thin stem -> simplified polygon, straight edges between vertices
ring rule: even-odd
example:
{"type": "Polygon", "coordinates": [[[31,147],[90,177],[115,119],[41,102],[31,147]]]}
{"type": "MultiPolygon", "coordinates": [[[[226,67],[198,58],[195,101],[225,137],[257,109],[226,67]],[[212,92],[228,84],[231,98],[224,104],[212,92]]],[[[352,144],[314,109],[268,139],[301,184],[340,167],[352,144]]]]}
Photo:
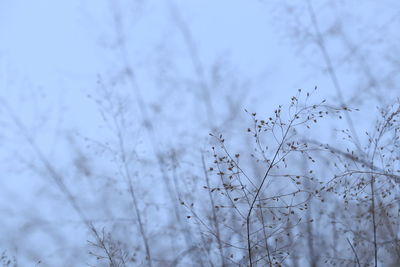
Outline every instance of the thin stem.
{"type": "MultiPolygon", "coordinates": [[[[224,253],[222,245],[220,232],[219,225],[216,212],[215,210],[215,206],[214,199],[210,190],[209,191],[208,189],[211,206],[212,214],[212,219],[216,233],[215,234],[217,240],[219,252],[220,252],[221,262],[222,266],[226,266],[225,265],[224,253]]],[[[207,171],[205,162],[203,154],[201,155],[202,165],[206,181],[207,187],[210,188],[209,177],[207,171]]]]}
{"type": "MultiPolygon", "coordinates": [[[[345,102],[343,94],[343,91],[338,78],[330,56],[326,47],[325,41],[320,29],[316,15],[314,9],[310,0],[307,1],[308,9],[312,24],[314,28],[316,36],[316,42],[323,56],[328,72],[333,84],[342,107],[345,107],[345,102]]],[[[354,137],[355,141],[355,145],[358,151],[362,153],[360,142],[352,120],[349,114],[346,112],[344,115],[352,133],[354,137]]]]}
{"type": "Polygon", "coordinates": [[[247,238],[248,254],[250,263],[250,267],[254,266],[253,265],[253,261],[251,253],[251,249],[250,230],[250,218],[256,202],[261,192],[263,186],[272,168],[273,167],[278,156],[282,146],[290,129],[293,122],[293,120],[292,120],[286,130],[278,147],[270,164],[265,174],[262,179],[260,186],[256,189],[256,194],[250,206],[246,219],[247,238]]]}
{"type": "Polygon", "coordinates": [[[374,266],[377,267],[378,264],[377,263],[378,256],[377,254],[378,250],[377,245],[377,228],[376,221],[375,202],[375,187],[374,185],[375,181],[374,176],[371,176],[371,182],[370,184],[372,197],[371,198],[371,202],[372,208],[371,206],[372,212],[373,230],[374,243],[373,241],[374,248],[374,266]]]}
{"type": "Polygon", "coordinates": [[[354,247],[348,238],[346,238],[346,239],[350,246],[355,256],[356,260],[356,266],[361,267],[358,256],[356,252],[354,247]]]}

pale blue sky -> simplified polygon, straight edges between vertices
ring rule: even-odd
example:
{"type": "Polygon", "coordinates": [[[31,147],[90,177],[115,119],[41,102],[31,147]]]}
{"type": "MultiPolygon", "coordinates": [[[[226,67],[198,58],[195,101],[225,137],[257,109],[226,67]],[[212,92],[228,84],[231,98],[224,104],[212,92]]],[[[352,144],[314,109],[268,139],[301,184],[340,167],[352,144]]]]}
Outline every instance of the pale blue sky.
{"type": "MultiPolygon", "coordinates": [[[[317,45],[305,1],[276,1],[222,0],[218,1],[192,0],[169,1],[165,0],[133,1],[74,0],[68,1],[40,0],[36,1],[2,0],[0,4],[0,98],[7,103],[35,138],[38,146],[64,170],[69,171],[68,164],[71,160],[71,147],[65,136],[74,136],[82,150],[97,155],[97,150],[84,141],[85,137],[99,141],[109,140],[110,131],[105,124],[95,100],[101,98],[101,80],[111,83],[121,70],[121,57],[116,47],[112,3],[117,3],[121,17],[129,62],[134,70],[149,117],[157,123],[158,136],[156,142],[163,149],[178,148],[184,150],[186,144],[195,143],[194,150],[207,147],[208,126],[199,90],[195,84],[197,80],[184,38],[171,12],[171,4],[176,7],[190,32],[204,70],[215,112],[215,121],[222,121],[230,115],[229,103],[235,101],[240,114],[232,124],[222,129],[232,133],[240,132],[246,117],[243,108],[269,115],[278,104],[285,104],[298,89],[311,90],[317,85],[319,90],[317,99],[330,98],[335,105],[336,92],[326,69],[326,64],[317,45]],[[224,79],[222,85],[212,85],[212,69],[221,65],[224,79]],[[286,9],[283,3],[292,8],[286,9]]],[[[381,87],[370,89],[389,102],[398,96],[398,71],[399,15],[400,5],[398,1],[312,1],[330,54],[346,97],[358,92],[366,105],[358,107],[367,111],[355,117],[358,125],[370,127],[370,120],[359,119],[372,116],[377,102],[366,90],[370,78],[359,64],[361,57],[381,87]],[[340,26],[356,49],[349,52],[340,36],[334,33],[340,26]]],[[[28,239],[34,244],[36,240],[42,240],[44,247],[56,254],[55,241],[47,241],[42,228],[25,239],[17,234],[37,215],[43,221],[53,219],[57,222],[74,213],[68,208],[63,211],[62,200],[53,184],[28,168],[30,159],[37,164],[34,154],[24,142],[8,114],[0,108],[0,141],[2,146],[0,168],[3,174],[0,184],[0,215],[8,217],[0,223],[0,236],[10,233],[5,242],[11,242],[11,249],[28,239]],[[14,159],[21,154],[28,162],[14,159]],[[43,215],[34,214],[39,209],[43,215]]],[[[129,113],[133,139],[129,145],[138,149],[145,162],[151,158],[139,108],[132,103],[129,113]]],[[[110,88],[122,99],[136,101],[127,82],[123,81],[110,88]]],[[[42,258],[41,254],[28,250],[27,261],[42,258]]],[[[72,229],[64,227],[58,238],[65,238],[72,229]]],[[[0,242],[0,253],[7,244],[0,242]]],[[[333,136],[324,130],[319,135],[333,136]]],[[[78,240],[85,247],[85,237],[78,240]]],[[[186,165],[192,164],[190,156],[186,165]]]]}

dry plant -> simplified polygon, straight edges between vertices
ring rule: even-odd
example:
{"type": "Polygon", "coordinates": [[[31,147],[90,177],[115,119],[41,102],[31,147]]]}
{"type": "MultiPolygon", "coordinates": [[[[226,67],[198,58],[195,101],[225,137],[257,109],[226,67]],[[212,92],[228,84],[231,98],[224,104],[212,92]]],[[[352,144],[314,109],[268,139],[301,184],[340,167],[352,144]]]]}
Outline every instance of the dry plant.
{"type": "Polygon", "coordinates": [[[304,248],[308,247],[309,254],[308,259],[310,266],[328,265],[353,266],[395,266],[400,262],[399,243],[399,160],[398,148],[399,144],[399,121],[400,109],[398,104],[380,110],[380,116],[372,133],[366,132],[368,143],[359,151],[349,130],[342,130],[344,137],[342,143],[334,144],[322,144],[312,139],[303,138],[299,128],[309,128],[321,118],[334,114],[340,119],[343,113],[352,111],[349,107],[335,108],[322,102],[314,105],[307,104],[310,95],[308,93],[303,105],[299,103],[300,95],[293,97],[287,113],[282,112],[282,106],[275,110],[274,116],[260,120],[254,112],[250,114],[254,125],[247,129],[254,141],[254,153],[247,155],[231,152],[236,145],[228,145],[222,134],[210,134],[218,144],[212,147],[213,163],[208,169],[202,157],[205,180],[204,188],[208,193],[209,208],[204,210],[182,201],[189,213],[187,217],[201,226],[203,235],[209,239],[208,253],[215,264],[222,266],[297,266],[307,261],[307,257],[297,255],[304,254],[304,248]],[[264,173],[261,177],[252,168],[264,168],[264,173]],[[302,161],[313,168],[299,168],[298,163],[302,161]],[[323,169],[329,170],[333,177],[327,180],[323,169]],[[347,142],[354,150],[345,148],[347,142]],[[311,210],[311,205],[317,207],[311,210]]]}
{"type": "MultiPolygon", "coordinates": [[[[163,118],[157,118],[144,92],[149,89],[140,82],[140,72],[135,69],[130,49],[130,25],[125,25],[124,9],[115,1],[110,1],[114,37],[109,48],[116,54],[117,66],[108,74],[100,76],[94,98],[111,136],[107,142],[88,140],[90,144],[107,152],[106,156],[113,159],[107,166],[98,155],[87,155],[79,149],[73,167],[79,177],[94,177],[98,192],[95,212],[110,215],[106,220],[92,218],[93,214],[84,205],[85,196],[76,193],[71,186],[80,186],[58,167],[57,162],[45,154],[16,113],[5,104],[1,103],[33,152],[36,162],[31,166],[39,176],[48,176],[83,223],[87,235],[88,253],[95,262],[92,266],[271,266],[400,266],[399,151],[399,103],[382,108],[373,130],[366,132],[364,144],[346,103],[356,103],[368,98],[359,93],[347,102],[344,94],[346,86],[339,77],[339,67],[349,59],[336,60],[329,50],[329,37],[336,36],[359,67],[368,92],[382,103],[376,92],[382,92],[386,87],[379,83],[386,77],[379,77],[365,60],[357,44],[352,43],[339,23],[326,30],[318,21],[319,14],[312,1],[306,1],[306,14],[310,21],[300,34],[317,46],[339,102],[338,106],[329,105],[324,101],[314,104],[310,103],[313,93],[297,92],[287,107],[279,106],[270,117],[262,118],[255,113],[247,112],[251,120],[251,127],[245,127],[252,145],[225,140],[225,132],[234,127],[233,121],[238,119],[238,107],[247,91],[235,83],[232,72],[221,82],[217,64],[213,73],[203,65],[195,39],[179,10],[172,5],[170,9],[175,25],[182,35],[189,59],[193,67],[192,82],[181,82],[194,91],[203,120],[201,125],[214,132],[211,136],[211,156],[203,152],[198,159],[196,152],[200,145],[186,143],[180,147],[160,146],[163,132],[157,127],[163,118]],[[338,142],[322,143],[311,132],[324,117],[342,119],[342,115],[349,129],[340,131],[344,138],[338,142]],[[138,155],[133,139],[135,130],[143,131],[146,156],[138,155]],[[229,92],[226,103],[217,101],[222,87],[229,92]],[[116,209],[126,216],[122,225],[114,216],[116,209]],[[115,183],[100,184],[105,176],[113,176],[115,183]],[[104,196],[122,201],[117,204],[100,198],[104,196]],[[232,93],[233,87],[238,87],[243,95],[232,93]],[[204,186],[196,191],[192,189],[200,183],[204,186]],[[156,227],[159,217],[166,221],[156,227]],[[86,158],[94,165],[85,165],[86,158]],[[194,157],[198,161],[188,163],[194,157]]],[[[2,252],[1,259],[2,266],[17,266],[17,259],[2,252]]],[[[165,85],[159,83],[157,89],[165,85]]]]}
{"type": "MultiPolygon", "coordinates": [[[[338,225],[338,230],[345,235],[349,234],[352,239],[341,240],[348,243],[352,252],[352,258],[337,258],[331,256],[330,263],[339,263],[344,266],[346,262],[350,264],[357,264],[357,266],[377,266],[383,264],[387,266],[395,266],[400,262],[399,243],[399,184],[400,180],[399,171],[398,137],[399,127],[399,103],[396,104],[380,110],[380,116],[372,132],[365,132],[368,140],[362,151],[347,149],[341,151],[340,146],[335,147],[319,144],[320,149],[331,153],[330,157],[336,158],[332,163],[335,173],[332,179],[326,184],[325,191],[338,196],[336,200],[340,200],[332,218],[334,223],[338,225]]],[[[346,138],[344,142],[349,141],[351,146],[355,148],[354,141],[349,131],[342,131],[346,138]]],[[[346,247],[343,244],[342,249],[346,247]]]]}
{"type": "Polygon", "coordinates": [[[3,267],[17,267],[18,265],[17,260],[15,256],[10,257],[7,252],[8,251],[3,251],[0,256],[1,263],[3,267]]]}
{"type": "Polygon", "coordinates": [[[246,157],[238,153],[233,153],[228,148],[222,134],[209,134],[216,140],[218,145],[212,147],[213,155],[213,166],[203,170],[207,181],[204,187],[209,193],[209,198],[211,214],[203,218],[200,212],[195,209],[193,204],[181,203],[192,213],[187,218],[194,218],[197,223],[202,226],[206,234],[215,242],[220,265],[234,264],[255,266],[259,265],[282,266],[296,244],[296,240],[303,234],[294,230],[302,224],[311,223],[305,219],[305,212],[308,208],[310,199],[319,195],[321,183],[311,169],[307,173],[296,171],[297,160],[304,158],[315,164],[315,159],[311,156],[312,149],[308,143],[300,140],[299,128],[309,128],[319,120],[333,113],[336,117],[343,111],[350,111],[350,108],[337,108],[327,105],[325,101],[315,104],[309,104],[310,93],[306,94],[304,101],[300,101],[301,95],[301,89],[297,95],[292,97],[287,112],[283,112],[283,107],[279,106],[271,117],[264,119],[259,119],[255,113],[250,114],[254,125],[246,130],[254,140],[255,151],[246,157]],[[254,161],[257,167],[263,169],[263,175],[258,177],[249,170],[249,161],[254,161]],[[308,184],[308,190],[301,186],[304,182],[308,184]],[[218,177],[217,181],[212,180],[209,176],[218,177]]]}

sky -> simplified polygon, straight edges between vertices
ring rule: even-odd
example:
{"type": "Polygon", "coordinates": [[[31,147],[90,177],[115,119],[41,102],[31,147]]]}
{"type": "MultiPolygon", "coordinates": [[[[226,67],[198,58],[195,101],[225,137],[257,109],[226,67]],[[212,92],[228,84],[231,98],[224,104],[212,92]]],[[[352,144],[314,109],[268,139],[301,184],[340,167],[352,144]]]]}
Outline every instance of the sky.
{"type": "MultiPolygon", "coordinates": [[[[268,116],[277,105],[286,103],[298,89],[311,90],[318,85],[317,99],[329,98],[338,105],[337,92],[327,71],[326,63],[315,39],[315,33],[307,13],[306,1],[262,1],[226,0],[216,1],[184,0],[114,1],[93,0],[49,1],[2,0],[0,4],[0,127],[1,157],[0,168],[3,174],[0,183],[0,213],[4,219],[0,224],[0,236],[7,236],[0,244],[0,250],[21,251],[24,263],[41,260],[43,266],[51,266],[56,260],[61,240],[69,240],[68,246],[81,242],[80,247],[85,247],[85,237],[74,239],[69,236],[79,224],[67,224],[66,219],[78,220],[50,179],[43,174],[38,157],[26,141],[25,130],[33,138],[40,149],[62,172],[73,173],[69,166],[76,158],[76,151],[108,159],[113,157],[106,154],[96,143],[116,142],[112,119],[107,117],[107,112],[119,112],[108,106],[110,100],[124,102],[128,111],[125,124],[133,129],[127,132],[129,148],[136,149],[145,164],[154,159],[150,148],[153,141],[160,150],[175,149],[187,154],[191,143],[196,151],[208,147],[208,133],[216,128],[235,137],[248,122],[244,108],[268,116]],[[127,64],[132,67],[140,95],[133,92],[130,78],[120,78],[127,64]],[[24,241],[33,246],[38,243],[46,250],[45,254],[34,249],[19,248],[24,241]],[[45,227],[47,221],[65,222],[59,231],[45,227]],[[33,231],[28,226],[35,221],[44,222],[33,231]],[[147,132],[144,122],[151,119],[153,130],[147,132]],[[209,106],[205,105],[204,88],[208,88],[209,106]],[[196,73],[196,64],[201,65],[203,78],[196,73]],[[201,79],[205,80],[206,87],[197,86],[201,79]],[[211,118],[205,114],[213,107],[211,118]],[[140,107],[140,101],[144,104],[146,112],[140,107]],[[122,42],[126,50],[119,48],[122,42]]],[[[370,95],[384,95],[382,104],[397,98],[398,62],[395,56],[399,37],[394,31],[400,22],[398,16],[399,2],[386,0],[384,6],[368,0],[360,6],[360,1],[312,1],[330,54],[335,64],[345,98],[365,94],[361,101],[354,101],[365,112],[354,116],[358,126],[369,127],[369,123],[356,118],[373,115],[379,103],[370,95]],[[380,84],[386,82],[391,91],[376,87],[363,89],[373,75],[380,84]],[[343,40],[334,32],[343,29],[350,42],[358,47],[349,52],[343,40]],[[356,64],[362,60],[371,68],[366,70],[356,64]]],[[[79,181],[85,184],[80,187],[73,183],[73,192],[77,194],[87,186],[93,189],[81,205],[95,206],[95,193],[101,186],[91,181],[79,181]]],[[[91,161],[92,166],[105,168],[112,164],[106,160],[91,161]]],[[[322,129],[319,134],[327,139],[336,135],[322,129]]],[[[191,167],[191,156],[183,164],[191,167]]],[[[326,129],[335,125],[325,125],[326,129]]]]}

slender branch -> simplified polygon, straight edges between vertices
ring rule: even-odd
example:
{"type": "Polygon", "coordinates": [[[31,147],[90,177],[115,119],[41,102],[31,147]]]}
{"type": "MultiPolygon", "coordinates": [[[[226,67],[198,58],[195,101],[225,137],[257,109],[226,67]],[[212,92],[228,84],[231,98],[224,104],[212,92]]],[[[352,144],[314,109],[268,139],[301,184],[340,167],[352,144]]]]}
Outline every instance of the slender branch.
{"type": "Polygon", "coordinates": [[[357,253],[355,250],[354,246],[352,244],[348,238],[346,238],[346,239],[350,246],[355,256],[357,265],[355,266],[361,267],[357,253]]]}
{"type": "MultiPolygon", "coordinates": [[[[208,190],[211,205],[212,215],[212,219],[216,233],[215,234],[217,240],[219,252],[220,252],[221,262],[222,266],[226,266],[225,265],[224,253],[221,240],[220,230],[217,215],[215,210],[215,206],[214,199],[210,190],[208,190]]],[[[203,171],[204,169],[204,174],[206,181],[207,187],[210,188],[209,176],[208,175],[206,166],[203,154],[201,156],[203,171]]]]}
{"type": "Polygon", "coordinates": [[[253,200],[250,206],[246,219],[247,236],[248,254],[250,263],[250,267],[252,267],[253,263],[251,251],[250,228],[250,218],[256,202],[262,190],[262,188],[271,170],[274,165],[277,158],[291,127],[293,120],[292,120],[288,126],[277,149],[269,166],[265,174],[262,179],[261,183],[257,189],[253,200]]]}
{"type": "MultiPolygon", "coordinates": [[[[345,108],[345,102],[343,94],[343,90],[341,86],[329,53],[326,47],[325,41],[323,36],[319,27],[318,21],[311,0],[307,0],[308,10],[311,20],[313,26],[315,31],[316,37],[316,42],[322,54],[326,64],[328,72],[330,76],[338,97],[341,105],[345,108]]],[[[355,144],[359,152],[362,152],[360,142],[356,131],[352,119],[348,113],[346,112],[344,115],[352,133],[355,139],[355,144]]]]}
{"type": "Polygon", "coordinates": [[[117,267],[111,254],[108,248],[104,245],[104,241],[100,235],[91,221],[87,217],[76,200],[72,193],[64,182],[63,176],[56,170],[49,160],[38,146],[32,136],[28,132],[26,127],[13,110],[6,102],[0,99],[0,104],[5,107],[5,109],[9,114],[15,124],[19,129],[26,141],[38,158],[43,165],[46,171],[61,192],[63,193],[70,204],[75,211],[82,220],[89,231],[93,234],[96,241],[105,252],[109,261],[111,267],[117,267]]]}

